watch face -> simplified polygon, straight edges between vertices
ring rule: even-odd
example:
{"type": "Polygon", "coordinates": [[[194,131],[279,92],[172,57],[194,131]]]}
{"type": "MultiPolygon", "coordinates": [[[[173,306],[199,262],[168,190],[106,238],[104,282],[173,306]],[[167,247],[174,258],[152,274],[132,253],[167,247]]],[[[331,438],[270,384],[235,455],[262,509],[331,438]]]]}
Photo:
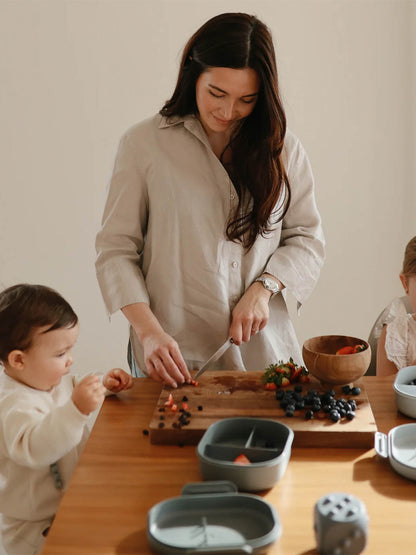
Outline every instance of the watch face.
{"type": "Polygon", "coordinates": [[[265,278],[263,283],[266,288],[274,293],[278,292],[279,290],[279,288],[275,281],[271,279],[267,278],[265,278]]]}

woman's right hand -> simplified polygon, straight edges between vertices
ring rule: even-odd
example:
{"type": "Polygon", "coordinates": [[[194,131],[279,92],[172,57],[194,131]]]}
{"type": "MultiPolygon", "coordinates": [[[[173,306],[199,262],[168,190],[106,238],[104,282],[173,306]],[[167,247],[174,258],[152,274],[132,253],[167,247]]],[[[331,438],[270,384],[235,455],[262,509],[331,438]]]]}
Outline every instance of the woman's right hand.
{"type": "Polygon", "coordinates": [[[162,382],[176,388],[178,384],[191,381],[191,376],[176,341],[169,335],[164,330],[147,303],[135,303],[124,307],[123,306],[122,311],[132,326],[143,348],[145,365],[146,365],[145,373],[155,381],[162,382]]]}
{"type": "Polygon", "coordinates": [[[169,335],[162,330],[142,337],[142,344],[144,352],[144,358],[146,366],[146,372],[150,377],[156,381],[165,383],[175,388],[180,384],[191,381],[191,376],[176,341],[169,335]]]}

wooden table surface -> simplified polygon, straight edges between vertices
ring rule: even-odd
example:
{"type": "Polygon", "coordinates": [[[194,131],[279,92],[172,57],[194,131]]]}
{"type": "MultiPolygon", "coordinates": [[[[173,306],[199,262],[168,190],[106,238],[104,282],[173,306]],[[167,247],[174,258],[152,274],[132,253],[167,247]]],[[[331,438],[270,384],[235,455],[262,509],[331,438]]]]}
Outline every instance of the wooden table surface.
{"type": "MultiPolygon", "coordinates": [[[[184,483],[201,481],[195,446],[152,445],[142,431],[148,427],[160,390],[160,385],[148,379],[135,379],[133,389],[106,399],[46,541],[42,555],[119,555],[151,553],[146,536],[146,519],[148,510],[155,504],[168,498],[179,496],[184,483]]],[[[369,537],[365,553],[379,555],[394,553],[405,555],[415,552],[415,539],[412,518],[416,510],[416,483],[406,479],[395,473],[387,460],[380,459],[373,449],[325,448],[293,448],[289,465],[283,478],[270,490],[259,494],[276,508],[283,528],[281,537],[269,550],[269,554],[310,555],[317,553],[313,527],[313,507],[321,496],[334,491],[342,491],[356,496],[365,503],[369,517],[369,537]]],[[[393,377],[365,377],[364,382],[379,431],[386,433],[395,426],[412,421],[397,412],[392,387],[393,377]]]]}

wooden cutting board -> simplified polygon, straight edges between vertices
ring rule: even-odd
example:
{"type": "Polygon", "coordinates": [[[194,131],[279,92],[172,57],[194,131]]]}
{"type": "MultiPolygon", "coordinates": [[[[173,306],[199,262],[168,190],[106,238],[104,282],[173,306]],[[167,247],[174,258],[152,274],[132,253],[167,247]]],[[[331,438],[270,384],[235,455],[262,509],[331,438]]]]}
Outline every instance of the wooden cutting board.
{"type": "MultiPolygon", "coordinates": [[[[341,386],[334,386],[335,398],[354,398],[357,404],[356,417],[350,421],[345,418],[336,423],[332,422],[327,414],[322,411],[316,414],[312,420],[305,420],[305,410],[296,410],[293,417],[286,417],[284,411],[275,397],[275,391],[265,390],[262,381],[263,372],[217,371],[206,371],[198,381],[198,386],[185,385],[175,389],[165,386],[162,390],[149,426],[151,444],[197,444],[208,427],[219,419],[244,416],[268,418],[278,420],[288,425],[294,432],[294,446],[311,447],[332,447],[371,448],[374,444],[374,434],[377,430],[374,418],[362,380],[354,383],[362,389],[359,396],[344,395],[341,386]],[[187,398],[188,410],[191,414],[187,425],[177,426],[184,396],[187,398]],[[175,412],[164,405],[171,393],[179,411],[175,412]]],[[[310,388],[324,393],[319,382],[312,378],[309,384],[302,384],[304,395],[310,388]]]]}

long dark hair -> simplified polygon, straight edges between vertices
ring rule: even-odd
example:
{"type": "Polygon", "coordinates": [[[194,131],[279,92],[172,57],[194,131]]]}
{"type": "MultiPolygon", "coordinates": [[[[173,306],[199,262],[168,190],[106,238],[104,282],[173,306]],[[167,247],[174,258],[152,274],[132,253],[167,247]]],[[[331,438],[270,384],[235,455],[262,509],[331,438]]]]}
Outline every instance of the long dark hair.
{"type": "Polygon", "coordinates": [[[236,69],[251,68],[257,72],[260,80],[259,96],[251,114],[244,119],[229,142],[232,152],[232,164],[230,175],[238,194],[239,204],[230,216],[226,231],[228,239],[241,242],[245,248],[250,249],[259,234],[265,237],[272,231],[273,225],[282,220],[288,208],[291,196],[290,185],[282,160],[282,152],[286,130],[286,118],[279,92],[275,53],[271,34],[266,25],[254,16],[242,13],[226,13],[214,17],[205,23],[190,39],[184,49],[175,90],[160,112],[164,117],[181,116],[198,113],[195,90],[198,77],[210,67],[224,67],[236,69]]]}

